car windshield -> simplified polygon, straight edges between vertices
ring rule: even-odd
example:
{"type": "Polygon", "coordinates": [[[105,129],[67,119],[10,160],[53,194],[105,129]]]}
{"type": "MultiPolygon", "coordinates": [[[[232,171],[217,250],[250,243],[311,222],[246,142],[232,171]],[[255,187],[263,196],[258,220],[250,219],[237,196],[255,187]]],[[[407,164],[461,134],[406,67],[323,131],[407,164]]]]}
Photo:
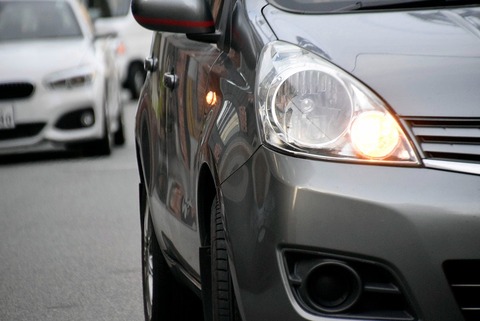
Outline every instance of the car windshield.
{"type": "Polygon", "coordinates": [[[480,4],[480,0],[267,0],[273,5],[281,9],[288,11],[300,13],[326,13],[347,12],[369,10],[407,9],[413,9],[433,7],[458,6],[471,5],[476,5],[480,4]]]}
{"type": "Polygon", "coordinates": [[[80,37],[82,33],[71,7],[68,3],[61,1],[12,1],[8,2],[0,2],[0,41],[16,41],[47,38],[80,37]]]}

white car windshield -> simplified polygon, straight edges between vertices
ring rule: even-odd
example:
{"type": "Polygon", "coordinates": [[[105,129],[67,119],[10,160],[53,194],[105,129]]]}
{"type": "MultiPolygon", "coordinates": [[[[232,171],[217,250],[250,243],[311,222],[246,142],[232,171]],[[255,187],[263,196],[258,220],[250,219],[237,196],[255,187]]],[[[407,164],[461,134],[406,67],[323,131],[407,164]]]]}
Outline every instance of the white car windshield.
{"type": "Polygon", "coordinates": [[[82,33],[72,9],[68,3],[61,1],[12,1],[8,2],[0,2],[0,41],[16,41],[46,38],[81,37],[82,33]]]}

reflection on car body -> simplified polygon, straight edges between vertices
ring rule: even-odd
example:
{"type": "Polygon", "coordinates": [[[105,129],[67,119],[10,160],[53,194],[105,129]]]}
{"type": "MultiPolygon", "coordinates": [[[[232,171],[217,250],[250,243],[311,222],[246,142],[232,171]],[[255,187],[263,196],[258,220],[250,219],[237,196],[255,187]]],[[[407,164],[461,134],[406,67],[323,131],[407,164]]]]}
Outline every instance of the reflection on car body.
{"type": "Polygon", "coordinates": [[[14,1],[2,0],[0,4],[0,58],[2,62],[0,72],[0,154],[71,148],[81,148],[88,153],[103,154],[110,154],[113,142],[119,145],[124,143],[123,115],[118,77],[114,54],[111,50],[107,36],[101,38],[94,34],[94,30],[84,7],[76,1],[65,0],[23,1],[14,1]]]}
{"type": "Polygon", "coordinates": [[[181,2],[170,0],[132,0],[132,12],[139,23],[155,32],[150,56],[146,59],[147,77],[138,102],[135,133],[140,182],[144,303],[146,320],[267,320],[380,320],[469,321],[480,320],[480,106],[480,3],[476,1],[416,1],[192,0],[181,2]],[[184,308],[197,302],[187,295],[193,292],[201,299],[203,309],[184,308]],[[186,297],[175,301],[177,292],[186,297]]]}

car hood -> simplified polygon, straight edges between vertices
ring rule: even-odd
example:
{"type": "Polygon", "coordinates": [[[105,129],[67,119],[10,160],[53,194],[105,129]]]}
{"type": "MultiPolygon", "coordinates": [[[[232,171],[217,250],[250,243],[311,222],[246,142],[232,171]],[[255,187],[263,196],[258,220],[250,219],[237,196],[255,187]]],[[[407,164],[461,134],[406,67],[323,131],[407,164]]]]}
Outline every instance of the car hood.
{"type": "Polygon", "coordinates": [[[400,116],[430,117],[480,117],[480,8],[457,9],[419,10],[404,12],[380,12],[316,15],[301,15],[284,12],[268,5],[264,10],[265,17],[279,39],[297,44],[318,54],[355,76],[380,95],[400,116]]]}
{"type": "Polygon", "coordinates": [[[46,76],[52,73],[76,67],[91,62],[94,55],[92,46],[88,41],[76,40],[23,41],[16,42],[0,43],[0,59],[1,63],[0,72],[0,81],[30,81],[35,82],[41,80],[46,76]]]}

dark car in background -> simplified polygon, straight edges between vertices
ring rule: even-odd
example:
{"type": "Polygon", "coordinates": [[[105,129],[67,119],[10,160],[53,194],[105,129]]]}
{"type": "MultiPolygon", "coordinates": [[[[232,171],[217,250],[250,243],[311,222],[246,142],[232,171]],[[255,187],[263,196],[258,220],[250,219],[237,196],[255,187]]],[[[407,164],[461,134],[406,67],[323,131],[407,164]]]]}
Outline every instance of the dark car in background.
{"type": "Polygon", "coordinates": [[[133,17],[144,27],[155,31],[151,53],[144,63],[148,73],[138,104],[135,133],[140,183],[140,218],[142,227],[143,287],[146,320],[201,320],[202,309],[194,310],[195,298],[201,299],[204,320],[282,321],[331,320],[478,321],[480,312],[480,1],[431,1],[409,0],[362,1],[252,0],[132,0],[133,17]]]}

